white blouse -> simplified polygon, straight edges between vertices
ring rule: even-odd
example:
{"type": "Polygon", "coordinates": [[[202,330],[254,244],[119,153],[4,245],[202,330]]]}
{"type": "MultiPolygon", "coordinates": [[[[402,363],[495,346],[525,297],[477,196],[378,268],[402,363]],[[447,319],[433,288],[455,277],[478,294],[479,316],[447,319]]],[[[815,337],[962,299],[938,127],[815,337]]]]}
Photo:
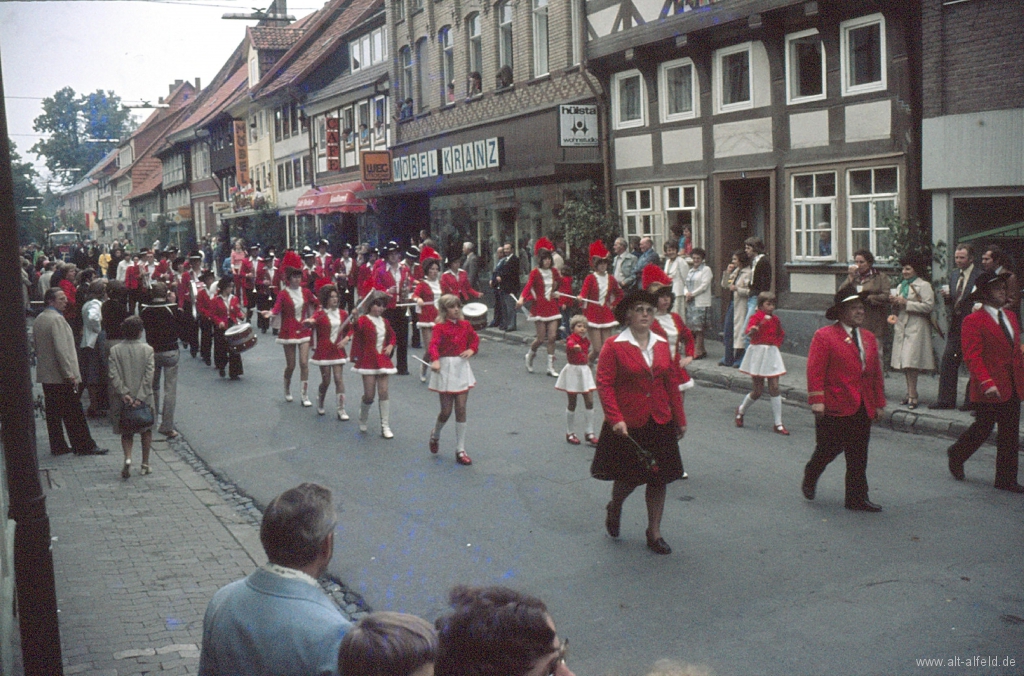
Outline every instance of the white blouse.
{"type": "Polygon", "coordinates": [[[292,301],[294,307],[296,320],[297,319],[301,318],[304,306],[304,296],[302,288],[294,289],[290,287],[285,287],[292,301]]]}
{"type": "Polygon", "coordinates": [[[326,310],[326,314],[329,320],[330,326],[330,338],[331,342],[337,344],[339,338],[342,321],[340,315],[340,309],[336,309],[332,310],[326,310]]]}
{"type": "Polygon", "coordinates": [[[551,269],[543,269],[537,268],[543,281],[544,290],[543,295],[546,300],[553,300],[553,277],[551,269]]]}
{"type": "Polygon", "coordinates": [[[670,313],[656,314],[655,319],[666,333],[670,351],[670,356],[674,359],[676,355],[678,340],[678,333],[676,325],[670,313]]]}
{"type": "Polygon", "coordinates": [[[376,331],[376,335],[375,348],[378,353],[382,353],[386,336],[385,321],[383,317],[375,317],[371,315],[366,315],[369,320],[374,324],[376,331]]]}
{"type": "Polygon", "coordinates": [[[606,301],[608,289],[609,286],[607,273],[603,275],[594,272],[598,288],[598,296],[597,300],[598,304],[604,305],[606,301]]]}

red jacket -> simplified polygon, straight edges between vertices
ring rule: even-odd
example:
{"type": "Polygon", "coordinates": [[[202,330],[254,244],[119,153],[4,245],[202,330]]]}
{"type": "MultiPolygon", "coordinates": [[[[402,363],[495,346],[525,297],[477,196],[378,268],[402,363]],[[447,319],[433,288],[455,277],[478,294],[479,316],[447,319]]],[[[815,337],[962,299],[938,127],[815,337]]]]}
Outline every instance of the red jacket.
{"type": "Polygon", "coordinates": [[[807,369],[808,403],[812,405],[824,403],[826,415],[842,417],[854,415],[863,402],[869,418],[874,418],[877,410],[883,408],[886,403],[882,370],[875,336],[869,331],[862,329],[858,333],[864,348],[866,365],[862,368],[859,351],[840,322],[819,329],[813,336],[808,356],[807,369]]]}
{"type": "Polygon", "coordinates": [[[970,378],[968,391],[970,401],[977,403],[995,401],[986,398],[983,393],[994,385],[998,390],[998,402],[1003,403],[1009,400],[1014,390],[1018,398],[1024,398],[1024,359],[1020,347],[1021,330],[1018,318],[1012,310],[1002,310],[1011,327],[1014,339],[1012,343],[984,307],[963,318],[961,330],[961,343],[963,359],[969,370],[970,378]]]}
{"type": "Polygon", "coordinates": [[[386,263],[375,270],[373,281],[373,288],[388,294],[388,309],[394,309],[401,298],[408,295],[412,287],[412,281],[408,266],[399,265],[397,280],[386,263]]]}
{"type": "Polygon", "coordinates": [[[569,364],[580,365],[586,365],[588,362],[588,357],[590,349],[590,340],[586,337],[581,337],[573,332],[567,337],[565,346],[567,361],[569,364]]]}
{"type": "Polygon", "coordinates": [[[471,349],[476,354],[479,350],[479,337],[468,321],[462,320],[455,322],[447,321],[437,324],[434,328],[428,350],[429,361],[433,361],[443,357],[458,356],[467,349],[471,349]]]}
{"type": "Polygon", "coordinates": [[[598,361],[597,384],[605,419],[611,426],[623,420],[629,428],[642,427],[651,417],[658,424],[674,422],[676,426],[685,427],[686,421],[679,390],[678,372],[671,358],[667,341],[662,337],[652,332],[649,339],[655,341],[652,367],[648,366],[639,348],[627,341],[625,332],[605,341],[598,361]]]}
{"type": "Polygon", "coordinates": [[[744,332],[749,335],[751,339],[751,344],[772,345],[779,347],[782,345],[785,333],[777,316],[773,315],[769,317],[762,310],[757,310],[751,317],[744,332]],[[757,331],[751,331],[755,326],[759,327],[757,331]]]}
{"type": "Polygon", "coordinates": [[[458,296],[463,303],[470,302],[474,299],[479,298],[482,294],[471,287],[466,270],[459,269],[457,274],[447,270],[440,276],[442,294],[450,294],[458,296]]]}
{"type": "Polygon", "coordinates": [[[223,329],[236,323],[244,321],[244,317],[238,296],[232,295],[228,297],[230,304],[226,303],[224,297],[219,294],[210,301],[209,306],[210,317],[217,328],[223,329]]]}

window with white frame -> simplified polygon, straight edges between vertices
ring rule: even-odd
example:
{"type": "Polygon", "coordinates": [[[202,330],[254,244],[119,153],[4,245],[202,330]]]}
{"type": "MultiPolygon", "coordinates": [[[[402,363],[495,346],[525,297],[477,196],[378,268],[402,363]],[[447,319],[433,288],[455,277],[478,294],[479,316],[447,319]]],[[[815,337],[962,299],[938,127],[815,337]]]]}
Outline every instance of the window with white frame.
{"type": "Polygon", "coordinates": [[[198,142],[192,146],[191,158],[192,168],[192,180],[198,180],[207,178],[211,175],[210,154],[210,147],[208,143],[204,142],[198,142]]]}
{"type": "Polygon", "coordinates": [[[665,211],[689,210],[693,210],[697,208],[697,189],[696,185],[688,185],[684,186],[673,186],[665,188],[665,211]]]}
{"type": "Polygon", "coordinates": [[[382,142],[386,141],[385,137],[387,125],[387,99],[383,96],[378,96],[373,99],[373,130],[377,137],[378,141],[382,142]]]}
{"type": "Polygon", "coordinates": [[[836,260],[838,253],[835,248],[836,204],[836,174],[832,172],[792,175],[792,260],[836,260]]]}
{"type": "Polygon", "coordinates": [[[414,99],[414,89],[412,53],[410,48],[407,46],[400,49],[401,81],[401,94],[404,99],[414,99]]]}
{"type": "Polygon", "coordinates": [[[310,155],[304,155],[302,159],[303,185],[308,186],[312,184],[313,178],[313,173],[311,157],[310,155]]]}
{"type": "Polygon", "coordinates": [[[848,220],[850,235],[850,251],[864,248],[872,251],[876,258],[884,260],[892,257],[892,234],[886,220],[897,212],[899,187],[897,167],[848,170],[848,220]]]}
{"type": "Polygon", "coordinates": [[[840,47],[842,92],[844,96],[883,90],[887,88],[885,26],[884,17],[880,14],[874,14],[840,23],[840,47]]]}
{"type": "Polygon", "coordinates": [[[297,189],[303,185],[303,172],[302,167],[303,157],[292,159],[292,171],[294,179],[294,185],[297,189]]]}
{"type": "Polygon", "coordinates": [[[249,60],[248,67],[248,74],[249,86],[252,87],[258,83],[259,79],[258,58],[254,56],[249,60]]]}
{"type": "Polygon", "coordinates": [[[752,93],[751,42],[717,50],[715,62],[717,100],[719,104],[719,112],[728,112],[753,108],[752,93]]]}
{"type": "Polygon", "coordinates": [[[636,235],[641,236],[654,234],[654,220],[652,190],[648,188],[627,190],[623,191],[622,209],[625,233],[628,236],[636,235]]]}
{"type": "Polygon", "coordinates": [[[533,45],[534,77],[545,75],[549,72],[548,59],[548,0],[532,0],[532,9],[533,45]]]}
{"type": "Polygon", "coordinates": [[[372,124],[370,99],[359,102],[357,107],[358,123],[358,140],[361,148],[367,148],[370,144],[370,128],[372,124]]]}
{"type": "Polygon", "coordinates": [[[398,22],[404,21],[405,17],[405,0],[395,0],[394,5],[393,3],[395,21],[398,22]]]}
{"type": "Polygon", "coordinates": [[[638,70],[633,70],[614,74],[612,78],[612,101],[614,125],[616,129],[620,129],[645,126],[646,122],[645,117],[645,89],[642,76],[638,70]]]}
{"type": "Polygon", "coordinates": [[[351,71],[355,72],[385,61],[387,56],[386,37],[386,27],[381,27],[350,41],[351,71]]]}
{"type": "Polygon", "coordinates": [[[129,144],[120,149],[117,158],[117,164],[118,168],[126,168],[132,164],[132,146],[129,144]]]}
{"type": "Polygon", "coordinates": [[[468,69],[469,73],[476,73],[482,76],[482,72],[483,64],[481,18],[479,13],[474,13],[468,17],[467,21],[468,49],[468,69]]]}
{"type": "Polygon", "coordinates": [[[498,12],[499,44],[499,69],[506,66],[511,69],[513,66],[513,29],[512,31],[513,8],[511,0],[507,0],[499,5],[498,12]]]}
{"type": "Polygon", "coordinates": [[[441,97],[442,105],[450,105],[455,103],[454,80],[454,50],[453,39],[450,26],[444,26],[439,32],[439,42],[441,53],[441,97]]]}
{"type": "Polygon", "coordinates": [[[821,38],[816,28],[786,35],[786,51],[785,56],[787,91],[787,102],[792,104],[824,99],[826,95],[825,66],[825,54],[821,38]]]}
{"type": "Polygon", "coordinates": [[[162,181],[165,186],[172,186],[185,182],[185,170],[184,155],[179,153],[171,156],[162,162],[162,181]]]}
{"type": "Polygon", "coordinates": [[[694,118],[696,114],[696,101],[695,72],[693,63],[690,59],[686,58],[661,64],[659,68],[659,90],[662,94],[661,99],[661,120],[667,122],[694,118]]]}
{"type": "Polygon", "coordinates": [[[415,89],[420,92],[418,107],[421,111],[427,107],[426,98],[422,95],[423,89],[423,85],[424,61],[426,57],[426,50],[427,38],[423,37],[416,44],[415,67],[414,71],[415,85],[415,89]]]}

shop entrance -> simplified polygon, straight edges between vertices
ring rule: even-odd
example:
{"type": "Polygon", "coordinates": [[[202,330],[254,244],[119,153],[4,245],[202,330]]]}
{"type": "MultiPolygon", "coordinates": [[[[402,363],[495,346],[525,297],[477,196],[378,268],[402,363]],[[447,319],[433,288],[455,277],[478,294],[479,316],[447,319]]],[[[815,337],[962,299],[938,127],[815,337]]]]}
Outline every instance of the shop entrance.
{"type": "MultiPolygon", "coordinates": [[[[774,208],[774,175],[770,172],[742,172],[744,173],[718,176],[715,182],[717,227],[715,231],[716,266],[713,266],[717,277],[726,269],[735,250],[743,248],[745,239],[755,235],[765,242],[770,261],[775,262],[773,258],[775,229],[774,208]]],[[[775,284],[775,277],[773,273],[773,288],[775,284]]]]}

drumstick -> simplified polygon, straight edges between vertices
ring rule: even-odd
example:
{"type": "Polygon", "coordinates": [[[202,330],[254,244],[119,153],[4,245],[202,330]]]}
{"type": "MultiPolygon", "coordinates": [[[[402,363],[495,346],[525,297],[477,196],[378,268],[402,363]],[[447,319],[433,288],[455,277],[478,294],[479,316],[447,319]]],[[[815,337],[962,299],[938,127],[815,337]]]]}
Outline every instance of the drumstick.
{"type": "Polygon", "coordinates": [[[411,303],[404,303],[396,304],[395,308],[400,307],[411,307],[418,306],[418,303],[413,302],[411,303]]]}
{"type": "Polygon", "coordinates": [[[418,361],[427,366],[430,367],[430,364],[422,359],[414,355],[409,355],[411,356],[418,361]]]}
{"type": "Polygon", "coordinates": [[[586,303],[601,305],[598,301],[583,298],[560,292],[554,292],[559,296],[570,298],[586,303]]]}
{"type": "Polygon", "coordinates": [[[354,318],[362,307],[364,303],[372,297],[373,293],[371,292],[365,296],[353,310],[353,311],[342,323],[339,328],[339,333],[344,330],[345,326],[354,318]]]}

